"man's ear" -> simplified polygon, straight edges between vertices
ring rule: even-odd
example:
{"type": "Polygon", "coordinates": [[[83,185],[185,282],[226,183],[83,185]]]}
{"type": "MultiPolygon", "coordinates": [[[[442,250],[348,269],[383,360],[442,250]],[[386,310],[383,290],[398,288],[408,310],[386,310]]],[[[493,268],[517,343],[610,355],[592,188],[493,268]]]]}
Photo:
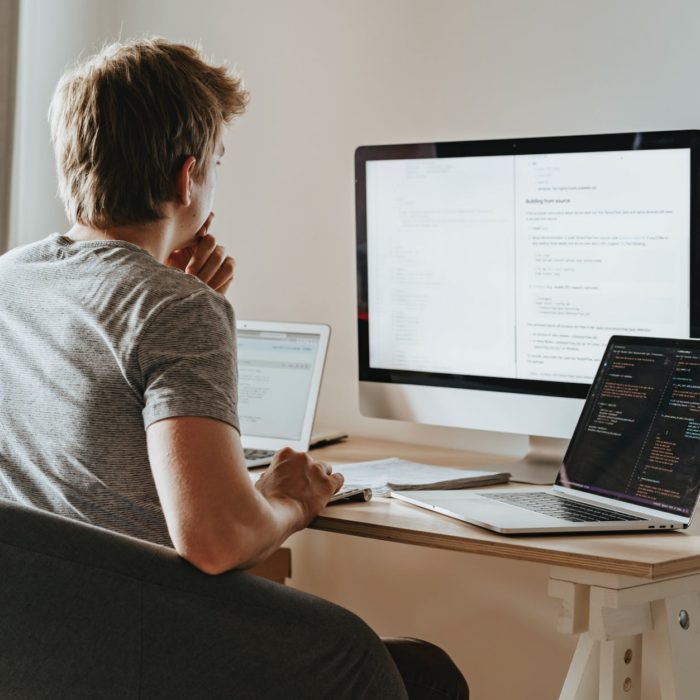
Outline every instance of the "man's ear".
{"type": "Polygon", "coordinates": [[[188,156],[178,171],[176,179],[176,189],[175,194],[177,201],[185,206],[189,206],[191,202],[191,193],[194,170],[197,160],[192,156],[188,156]]]}

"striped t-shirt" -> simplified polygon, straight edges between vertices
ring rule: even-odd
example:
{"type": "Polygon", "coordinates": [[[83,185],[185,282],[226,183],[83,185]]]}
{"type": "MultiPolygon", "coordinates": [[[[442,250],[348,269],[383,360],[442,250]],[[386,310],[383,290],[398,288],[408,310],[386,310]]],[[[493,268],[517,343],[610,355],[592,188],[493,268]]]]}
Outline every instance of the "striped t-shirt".
{"type": "Polygon", "coordinates": [[[13,250],[0,257],[0,495],[12,500],[160,544],[171,545],[148,459],[145,429],[153,422],[172,416],[205,416],[225,421],[238,429],[236,402],[237,384],[234,313],[228,301],[196,278],[164,266],[138,246],[122,241],[73,241],[57,233],[39,242],[13,250]]]}

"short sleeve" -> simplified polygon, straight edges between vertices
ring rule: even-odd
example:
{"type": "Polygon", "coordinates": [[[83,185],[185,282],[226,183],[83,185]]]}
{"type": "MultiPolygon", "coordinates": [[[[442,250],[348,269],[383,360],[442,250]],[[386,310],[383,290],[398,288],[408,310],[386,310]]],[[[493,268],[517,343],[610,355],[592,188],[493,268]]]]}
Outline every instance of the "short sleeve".
{"type": "Polygon", "coordinates": [[[136,349],[144,390],[143,418],[145,427],[162,419],[180,416],[193,416],[210,417],[227,422],[240,432],[237,410],[237,375],[235,325],[232,307],[224,297],[203,289],[182,299],[170,302],[151,319],[146,326],[136,349]]]}

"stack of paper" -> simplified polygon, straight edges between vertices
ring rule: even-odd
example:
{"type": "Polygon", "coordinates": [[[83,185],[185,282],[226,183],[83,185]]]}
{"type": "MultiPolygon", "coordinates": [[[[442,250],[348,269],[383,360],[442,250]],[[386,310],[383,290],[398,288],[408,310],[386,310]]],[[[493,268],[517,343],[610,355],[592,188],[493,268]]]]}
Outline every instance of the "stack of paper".
{"type": "Polygon", "coordinates": [[[460,489],[493,485],[508,482],[510,473],[502,472],[468,470],[417,463],[397,458],[391,458],[382,460],[347,464],[333,465],[334,470],[343,474],[345,478],[345,487],[370,488],[376,496],[388,495],[391,490],[446,489],[460,489]]]}

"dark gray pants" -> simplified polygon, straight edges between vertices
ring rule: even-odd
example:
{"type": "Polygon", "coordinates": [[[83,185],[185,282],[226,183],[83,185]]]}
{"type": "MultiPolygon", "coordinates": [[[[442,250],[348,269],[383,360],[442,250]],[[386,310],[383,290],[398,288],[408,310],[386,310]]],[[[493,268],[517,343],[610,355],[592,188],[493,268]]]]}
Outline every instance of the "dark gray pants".
{"type": "Polygon", "coordinates": [[[384,638],[383,641],[390,653],[399,671],[407,691],[409,700],[469,700],[469,691],[465,678],[444,650],[427,642],[411,638],[384,638]]]}

